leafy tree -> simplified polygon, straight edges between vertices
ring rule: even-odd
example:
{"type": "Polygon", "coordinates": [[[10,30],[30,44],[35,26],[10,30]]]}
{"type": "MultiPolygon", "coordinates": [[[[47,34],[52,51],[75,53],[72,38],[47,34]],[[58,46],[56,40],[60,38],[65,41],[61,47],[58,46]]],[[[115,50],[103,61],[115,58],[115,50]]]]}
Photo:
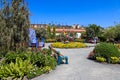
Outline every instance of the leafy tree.
{"type": "Polygon", "coordinates": [[[24,46],[20,44],[24,42],[28,42],[28,35],[29,19],[29,12],[25,3],[24,0],[6,0],[8,1],[4,0],[5,1],[1,0],[0,3],[1,1],[0,6],[1,4],[0,15],[0,21],[1,19],[0,26],[0,36],[3,36],[0,39],[0,43],[1,43],[0,47],[2,47],[2,49],[11,50],[17,50],[15,49],[19,46],[20,47],[24,46]]]}
{"type": "Polygon", "coordinates": [[[47,28],[47,32],[48,38],[51,38],[51,28],[48,24],[47,28]]]}
{"type": "Polygon", "coordinates": [[[118,42],[120,39],[120,24],[119,24],[117,25],[116,26],[116,30],[115,28],[116,36],[115,38],[118,42]]]}
{"type": "Polygon", "coordinates": [[[111,28],[107,28],[104,33],[105,37],[109,39],[110,38],[115,38],[116,36],[115,27],[109,27],[111,28]]]}
{"type": "Polygon", "coordinates": [[[93,38],[95,35],[94,30],[91,28],[86,28],[86,36],[87,40],[93,39],[93,38]]]}
{"type": "Polygon", "coordinates": [[[47,38],[55,38],[56,36],[56,28],[53,24],[53,27],[48,25],[47,30],[47,38]],[[51,33],[51,28],[53,31],[51,33]]]}
{"type": "Polygon", "coordinates": [[[82,32],[81,34],[81,38],[84,39],[86,38],[86,32],[82,32]]]}
{"type": "Polygon", "coordinates": [[[28,34],[29,20],[29,12],[25,4],[24,0],[12,0],[12,10],[13,8],[12,12],[13,16],[12,15],[13,21],[14,25],[13,23],[14,28],[13,26],[14,30],[14,34],[13,38],[16,46],[16,43],[24,42],[28,42],[28,34]]]}
{"type": "Polygon", "coordinates": [[[90,24],[86,29],[86,36],[87,40],[93,39],[96,35],[97,36],[99,37],[101,32],[103,28],[99,26],[98,26],[95,24],[90,24]]]}
{"type": "Polygon", "coordinates": [[[107,39],[113,38],[114,39],[117,41],[120,40],[120,25],[119,24],[114,26],[113,26],[106,29],[105,28],[104,35],[106,38],[107,39]]]}
{"type": "Polygon", "coordinates": [[[39,39],[44,38],[46,38],[47,34],[47,31],[43,28],[37,28],[36,30],[35,28],[37,36],[39,39]]]}
{"type": "Polygon", "coordinates": [[[53,30],[53,35],[52,33],[54,39],[56,36],[56,27],[54,25],[53,30]]]}

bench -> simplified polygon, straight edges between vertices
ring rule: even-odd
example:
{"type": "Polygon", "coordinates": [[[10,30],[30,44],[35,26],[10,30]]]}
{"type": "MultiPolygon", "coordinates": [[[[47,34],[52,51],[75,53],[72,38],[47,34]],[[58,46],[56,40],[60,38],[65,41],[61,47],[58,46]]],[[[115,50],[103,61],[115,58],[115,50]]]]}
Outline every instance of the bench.
{"type": "Polygon", "coordinates": [[[63,63],[68,64],[68,57],[61,54],[60,51],[57,51],[49,46],[49,47],[52,53],[53,50],[54,54],[52,54],[56,60],[58,65],[63,64],[63,63]],[[65,59],[65,63],[64,61],[65,59]]]}

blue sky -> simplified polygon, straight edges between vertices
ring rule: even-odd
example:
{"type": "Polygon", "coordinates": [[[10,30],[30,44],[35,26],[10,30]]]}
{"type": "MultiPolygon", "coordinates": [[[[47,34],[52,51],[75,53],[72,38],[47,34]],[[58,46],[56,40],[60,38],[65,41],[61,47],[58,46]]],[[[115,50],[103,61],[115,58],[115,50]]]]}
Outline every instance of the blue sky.
{"type": "Polygon", "coordinates": [[[106,27],[114,25],[117,23],[120,23],[120,0],[26,0],[28,4],[28,8],[29,8],[31,14],[30,18],[30,22],[35,24],[44,23],[50,23],[68,25],[78,24],[82,25],[95,24],[99,25],[103,27],[106,27]]]}

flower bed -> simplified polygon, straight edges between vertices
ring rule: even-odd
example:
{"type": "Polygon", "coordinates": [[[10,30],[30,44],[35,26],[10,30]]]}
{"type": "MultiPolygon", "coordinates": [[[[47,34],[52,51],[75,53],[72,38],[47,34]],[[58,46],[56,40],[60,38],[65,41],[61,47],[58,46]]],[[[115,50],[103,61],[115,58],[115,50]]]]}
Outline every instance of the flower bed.
{"type": "Polygon", "coordinates": [[[83,48],[87,46],[86,44],[78,42],[67,42],[69,43],[55,42],[57,43],[52,43],[51,46],[55,48],[83,48]]]}

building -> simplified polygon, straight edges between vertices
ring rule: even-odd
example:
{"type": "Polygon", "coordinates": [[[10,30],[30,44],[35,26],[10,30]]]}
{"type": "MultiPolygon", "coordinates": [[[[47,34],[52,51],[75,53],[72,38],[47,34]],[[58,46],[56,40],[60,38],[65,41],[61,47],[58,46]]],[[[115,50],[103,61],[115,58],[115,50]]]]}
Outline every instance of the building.
{"type": "Polygon", "coordinates": [[[37,28],[47,28],[47,24],[30,24],[30,27],[37,28]]]}
{"type": "MultiPolygon", "coordinates": [[[[52,26],[56,26],[56,35],[60,35],[62,33],[76,33],[77,35],[81,35],[82,32],[86,32],[86,29],[85,28],[80,26],[80,25],[77,24],[77,25],[74,24],[73,26],[63,25],[50,25],[52,26]]],[[[48,25],[46,24],[32,24],[29,26],[36,28],[43,28],[47,29],[48,25]]],[[[54,29],[51,29],[51,33],[53,30],[54,29]]]]}

